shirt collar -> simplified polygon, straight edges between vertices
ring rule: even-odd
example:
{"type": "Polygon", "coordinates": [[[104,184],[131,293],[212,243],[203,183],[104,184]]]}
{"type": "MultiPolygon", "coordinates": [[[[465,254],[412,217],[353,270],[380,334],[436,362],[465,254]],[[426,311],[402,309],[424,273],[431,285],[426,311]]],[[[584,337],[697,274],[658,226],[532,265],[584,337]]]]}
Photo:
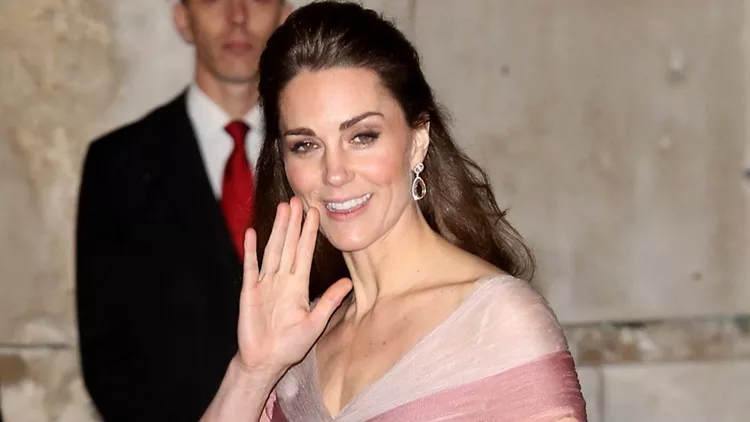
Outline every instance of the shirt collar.
{"type": "MultiPolygon", "coordinates": [[[[225,126],[232,121],[229,115],[206,94],[196,83],[192,83],[188,89],[187,98],[187,105],[189,117],[195,124],[196,134],[199,139],[210,139],[218,133],[223,133],[225,126]]],[[[251,131],[262,130],[262,120],[259,106],[255,105],[246,114],[242,119],[251,127],[251,131]]]]}
{"type": "Polygon", "coordinates": [[[263,122],[261,110],[259,104],[257,104],[249,110],[244,117],[245,122],[248,123],[251,128],[251,131],[257,131],[262,133],[263,129],[263,122]]]}

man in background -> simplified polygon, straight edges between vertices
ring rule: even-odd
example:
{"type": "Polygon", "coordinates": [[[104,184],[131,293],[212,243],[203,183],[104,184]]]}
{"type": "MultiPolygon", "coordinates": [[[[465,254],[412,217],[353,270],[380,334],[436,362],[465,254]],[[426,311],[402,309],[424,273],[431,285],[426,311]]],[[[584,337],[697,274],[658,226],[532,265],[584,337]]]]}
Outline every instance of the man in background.
{"type": "Polygon", "coordinates": [[[195,47],[195,81],[174,100],[151,111],[148,115],[93,142],[86,156],[80,193],[76,236],[77,306],[83,376],[89,392],[104,421],[146,421],[196,422],[210,402],[237,347],[236,333],[241,275],[242,238],[245,228],[252,223],[253,166],[263,139],[262,119],[257,105],[258,61],[268,38],[292,10],[283,0],[184,0],[174,5],[174,22],[184,40],[195,47]]]}

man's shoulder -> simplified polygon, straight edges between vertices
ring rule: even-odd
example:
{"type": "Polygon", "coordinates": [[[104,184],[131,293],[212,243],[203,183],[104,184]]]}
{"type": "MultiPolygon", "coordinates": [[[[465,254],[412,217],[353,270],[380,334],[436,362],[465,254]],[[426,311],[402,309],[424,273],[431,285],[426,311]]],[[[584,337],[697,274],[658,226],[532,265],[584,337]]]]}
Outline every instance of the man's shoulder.
{"type": "Polygon", "coordinates": [[[131,150],[138,150],[157,134],[158,130],[171,121],[175,120],[175,116],[184,109],[184,92],[179,95],[152,109],[137,119],[111,130],[95,139],[91,143],[90,150],[100,154],[108,152],[119,154],[131,150]]]}

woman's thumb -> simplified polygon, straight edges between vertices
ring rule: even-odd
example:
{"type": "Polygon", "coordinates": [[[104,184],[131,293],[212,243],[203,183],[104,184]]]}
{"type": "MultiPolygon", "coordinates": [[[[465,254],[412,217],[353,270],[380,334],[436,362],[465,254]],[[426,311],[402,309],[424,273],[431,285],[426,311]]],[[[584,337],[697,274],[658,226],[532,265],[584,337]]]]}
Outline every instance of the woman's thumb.
{"type": "Polygon", "coordinates": [[[311,318],[316,328],[322,332],[332,315],[352,288],[352,281],[348,278],[342,278],[328,288],[321,298],[319,299],[311,313],[311,318]]]}

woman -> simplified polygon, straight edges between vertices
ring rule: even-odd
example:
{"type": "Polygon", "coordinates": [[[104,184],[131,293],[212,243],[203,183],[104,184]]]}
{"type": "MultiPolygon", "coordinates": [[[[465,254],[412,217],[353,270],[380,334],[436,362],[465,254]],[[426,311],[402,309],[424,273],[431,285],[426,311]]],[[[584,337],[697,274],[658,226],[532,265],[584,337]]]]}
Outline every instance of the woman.
{"type": "Polygon", "coordinates": [[[554,421],[585,421],[585,413],[575,370],[560,327],[545,301],[521,278],[530,277],[534,265],[528,250],[497,206],[485,174],[456,148],[421,70],[417,53],[401,33],[375,13],[350,3],[318,2],[296,10],[272,36],[260,61],[260,86],[267,136],[258,164],[256,233],[248,229],[239,328],[239,350],[203,420],[210,421],[258,420],[267,421],[427,421],[431,420],[554,421]],[[310,282],[335,281],[311,309],[308,298],[310,282]]]}

